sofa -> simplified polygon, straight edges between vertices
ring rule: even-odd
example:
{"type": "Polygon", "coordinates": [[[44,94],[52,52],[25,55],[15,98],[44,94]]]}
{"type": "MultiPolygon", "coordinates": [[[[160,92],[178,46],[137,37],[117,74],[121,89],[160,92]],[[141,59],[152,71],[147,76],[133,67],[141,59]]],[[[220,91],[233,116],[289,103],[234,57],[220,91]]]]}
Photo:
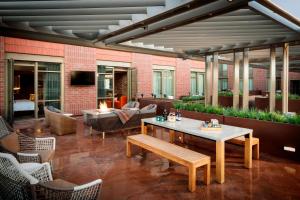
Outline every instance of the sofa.
{"type": "Polygon", "coordinates": [[[149,105],[141,109],[136,110],[136,112],[126,123],[122,123],[122,122],[116,114],[112,112],[110,113],[95,116],[90,114],[87,114],[87,118],[85,122],[88,126],[89,126],[94,130],[101,132],[113,132],[118,130],[129,129],[140,127],[141,123],[141,119],[146,118],[154,117],[156,116],[156,112],[157,106],[152,104],[154,106],[149,105]]]}
{"type": "Polygon", "coordinates": [[[76,119],[67,115],[66,115],[59,110],[49,106],[50,107],[44,107],[45,118],[45,122],[46,126],[49,126],[50,128],[51,133],[53,133],[57,135],[64,135],[74,133],[76,132],[76,119]]]}

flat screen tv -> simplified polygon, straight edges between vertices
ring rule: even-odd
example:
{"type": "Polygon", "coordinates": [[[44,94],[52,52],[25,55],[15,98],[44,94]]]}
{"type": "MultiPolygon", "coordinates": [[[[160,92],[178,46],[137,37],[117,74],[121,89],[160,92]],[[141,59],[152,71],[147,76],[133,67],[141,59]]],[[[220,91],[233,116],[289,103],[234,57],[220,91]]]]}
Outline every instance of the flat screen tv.
{"type": "Polygon", "coordinates": [[[72,71],[71,74],[71,85],[95,85],[95,72],[89,71],[72,71]]]}

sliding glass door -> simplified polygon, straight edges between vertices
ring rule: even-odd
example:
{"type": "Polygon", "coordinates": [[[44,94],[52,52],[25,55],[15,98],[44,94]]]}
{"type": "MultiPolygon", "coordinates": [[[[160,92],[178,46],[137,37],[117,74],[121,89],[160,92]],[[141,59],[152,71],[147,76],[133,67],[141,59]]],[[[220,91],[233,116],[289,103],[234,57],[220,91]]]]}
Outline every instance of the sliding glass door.
{"type": "Polygon", "coordinates": [[[172,70],[154,70],[153,73],[153,85],[152,83],[153,89],[153,93],[156,97],[157,98],[174,98],[174,71],[172,70]]]}
{"type": "Polygon", "coordinates": [[[108,107],[114,107],[114,69],[115,68],[102,65],[100,65],[99,64],[97,72],[98,71],[97,75],[98,79],[98,85],[97,89],[98,97],[97,102],[98,100],[98,107],[101,101],[102,102],[106,102],[108,107]]]}
{"type": "Polygon", "coordinates": [[[37,86],[37,89],[38,117],[44,116],[44,106],[52,106],[58,109],[61,109],[61,81],[60,64],[58,63],[53,63],[39,62],[38,65],[38,76],[36,88],[37,86]]]}
{"type": "Polygon", "coordinates": [[[190,94],[193,95],[197,95],[204,96],[204,73],[198,72],[191,72],[190,94]]]}
{"type": "Polygon", "coordinates": [[[10,122],[15,117],[13,112],[18,112],[19,116],[23,116],[26,114],[27,117],[31,115],[25,113],[33,112],[31,117],[38,118],[44,116],[44,106],[52,106],[56,108],[61,109],[61,65],[60,63],[40,62],[30,61],[16,60],[8,60],[7,71],[7,97],[6,101],[7,109],[6,116],[10,122]],[[18,84],[14,84],[14,79],[18,80],[18,84]]]}

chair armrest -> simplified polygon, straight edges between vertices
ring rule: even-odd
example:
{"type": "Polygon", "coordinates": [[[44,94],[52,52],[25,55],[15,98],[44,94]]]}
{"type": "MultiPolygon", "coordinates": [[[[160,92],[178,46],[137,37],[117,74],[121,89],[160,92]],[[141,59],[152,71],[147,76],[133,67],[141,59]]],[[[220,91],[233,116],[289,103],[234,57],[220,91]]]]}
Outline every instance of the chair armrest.
{"type": "Polygon", "coordinates": [[[74,189],[74,191],[72,195],[72,199],[78,199],[75,197],[85,197],[85,199],[97,199],[100,193],[102,184],[102,180],[100,178],[89,183],[84,184],[79,186],[75,186],[74,189]]]}
{"type": "Polygon", "coordinates": [[[30,174],[41,182],[45,182],[52,181],[53,179],[51,171],[51,169],[50,165],[47,161],[46,163],[42,163],[42,164],[41,168],[36,170],[32,173],[30,174]]]}
{"type": "Polygon", "coordinates": [[[36,150],[55,150],[56,142],[56,138],[52,137],[46,137],[42,138],[35,138],[36,142],[36,150]]]}
{"type": "Polygon", "coordinates": [[[17,158],[20,163],[24,163],[33,162],[39,163],[41,162],[41,158],[39,154],[37,153],[24,153],[18,152],[17,154],[17,158]]]}

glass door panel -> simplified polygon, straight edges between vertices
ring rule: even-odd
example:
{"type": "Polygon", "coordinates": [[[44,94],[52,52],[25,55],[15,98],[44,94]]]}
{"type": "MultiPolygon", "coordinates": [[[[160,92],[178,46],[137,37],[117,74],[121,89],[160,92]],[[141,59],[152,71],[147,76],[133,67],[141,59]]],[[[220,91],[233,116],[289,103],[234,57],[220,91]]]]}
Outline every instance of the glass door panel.
{"type": "Polygon", "coordinates": [[[162,98],[162,72],[160,71],[153,71],[153,93],[156,97],[157,98],[162,98]]]}
{"type": "Polygon", "coordinates": [[[198,89],[197,94],[201,96],[204,96],[204,74],[200,73],[197,73],[197,79],[198,89]]]}
{"type": "Polygon", "coordinates": [[[165,98],[174,98],[173,93],[174,95],[174,71],[171,71],[167,70],[162,73],[164,73],[164,77],[163,92],[165,98]]]}
{"type": "Polygon", "coordinates": [[[44,116],[44,106],[52,106],[58,109],[62,108],[61,107],[61,83],[60,64],[58,63],[38,63],[37,92],[38,112],[38,116],[40,117],[44,116]]]}
{"type": "Polygon", "coordinates": [[[101,65],[99,66],[98,67],[98,75],[97,73],[98,80],[98,87],[97,91],[98,101],[98,107],[100,103],[101,102],[106,102],[107,106],[110,107],[114,107],[114,71],[113,67],[110,67],[101,65]]]}

